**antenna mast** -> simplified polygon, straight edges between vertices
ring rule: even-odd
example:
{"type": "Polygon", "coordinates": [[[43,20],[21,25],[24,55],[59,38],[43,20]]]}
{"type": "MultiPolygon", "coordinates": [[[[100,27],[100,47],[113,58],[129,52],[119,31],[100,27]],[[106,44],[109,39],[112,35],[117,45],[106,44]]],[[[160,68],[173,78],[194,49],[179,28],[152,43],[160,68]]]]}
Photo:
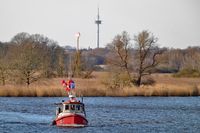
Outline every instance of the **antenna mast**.
{"type": "Polygon", "coordinates": [[[101,21],[99,15],[99,6],[98,8],[97,21],[96,19],[95,24],[97,24],[97,48],[99,48],[99,26],[101,23],[101,21]]]}

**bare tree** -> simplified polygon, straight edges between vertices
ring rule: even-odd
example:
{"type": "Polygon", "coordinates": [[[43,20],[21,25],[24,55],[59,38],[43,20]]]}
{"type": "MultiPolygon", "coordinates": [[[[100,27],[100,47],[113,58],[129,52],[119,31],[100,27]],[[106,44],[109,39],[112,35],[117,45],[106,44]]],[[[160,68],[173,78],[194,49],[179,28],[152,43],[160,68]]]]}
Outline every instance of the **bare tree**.
{"type": "Polygon", "coordinates": [[[136,63],[137,77],[135,83],[138,86],[142,85],[141,84],[142,78],[143,76],[151,74],[152,71],[151,70],[155,68],[158,64],[157,56],[163,52],[157,47],[158,45],[156,44],[158,39],[151,33],[145,30],[145,31],[140,32],[137,36],[134,37],[136,52],[136,57],[135,59],[136,63]]]}
{"type": "Polygon", "coordinates": [[[0,80],[2,83],[2,85],[5,85],[6,84],[6,80],[8,76],[9,69],[9,65],[6,61],[5,59],[0,59],[0,80]]]}
{"type": "Polygon", "coordinates": [[[66,70],[67,66],[65,64],[65,59],[64,59],[66,56],[65,52],[61,47],[57,47],[55,51],[57,61],[56,66],[56,71],[58,76],[61,77],[65,76],[66,74],[66,70]]]}
{"type": "Polygon", "coordinates": [[[6,80],[8,76],[9,67],[9,63],[8,63],[6,55],[7,55],[8,48],[6,44],[0,42],[0,80],[2,83],[2,85],[5,85],[6,80]]]}
{"type": "Polygon", "coordinates": [[[127,32],[125,31],[122,32],[122,33],[114,37],[113,41],[109,44],[107,46],[108,51],[109,49],[109,53],[107,56],[107,63],[110,67],[110,73],[104,83],[109,89],[120,89],[126,86],[127,86],[131,85],[132,79],[130,69],[131,69],[130,62],[130,57],[131,59],[130,52],[131,45],[130,42],[130,38],[127,32]]]}
{"type": "Polygon", "coordinates": [[[31,41],[35,44],[38,50],[39,50],[38,53],[40,56],[41,64],[42,76],[46,78],[54,77],[57,76],[61,77],[65,75],[66,71],[66,63],[64,58],[66,57],[65,51],[64,48],[60,47],[57,42],[46,37],[42,35],[38,34],[34,34],[30,36],[31,41]]]}
{"type": "Polygon", "coordinates": [[[83,51],[82,54],[81,63],[82,61],[82,77],[85,78],[91,78],[92,76],[92,72],[93,72],[95,68],[95,64],[97,64],[97,58],[96,60],[95,55],[86,51],[83,51]]]}
{"type": "Polygon", "coordinates": [[[14,61],[13,61],[15,68],[14,68],[18,73],[19,78],[27,84],[28,87],[30,84],[38,79],[38,73],[37,73],[39,69],[41,61],[40,56],[41,51],[40,50],[37,46],[30,38],[28,35],[24,36],[24,33],[20,33],[22,34],[18,34],[12,39],[12,43],[17,46],[13,50],[13,55],[14,61]]]}
{"type": "Polygon", "coordinates": [[[121,35],[117,35],[113,40],[112,43],[108,44],[107,47],[111,50],[111,54],[110,54],[108,59],[108,63],[115,67],[117,67],[121,69],[121,70],[126,72],[128,76],[130,81],[132,80],[131,75],[129,70],[130,68],[129,64],[130,48],[130,38],[127,32],[125,31],[123,31],[121,35]]]}
{"type": "Polygon", "coordinates": [[[168,51],[169,60],[168,60],[170,67],[174,68],[177,72],[178,71],[183,68],[184,58],[184,52],[180,49],[170,49],[172,50],[168,51]]]}
{"type": "Polygon", "coordinates": [[[188,47],[187,49],[183,50],[185,54],[184,55],[183,69],[187,69],[200,70],[200,48],[196,47],[188,47]]]}
{"type": "Polygon", "coordinates": [[[82,72],[81,59],[82,55],[82,51],[78,50],[74,53],[72,68],[72,77],[76,76],[74,77],[80,77],[82,74],[81,70],[82,72]]]}

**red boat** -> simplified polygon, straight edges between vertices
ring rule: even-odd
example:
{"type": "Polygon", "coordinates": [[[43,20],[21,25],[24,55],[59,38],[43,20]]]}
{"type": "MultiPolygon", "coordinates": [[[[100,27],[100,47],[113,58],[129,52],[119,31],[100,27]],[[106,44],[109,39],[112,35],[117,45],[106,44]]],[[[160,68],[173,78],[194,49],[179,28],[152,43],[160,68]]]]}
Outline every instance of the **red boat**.
{"type": "Polygon", "coordinates": [[[72,127],[83,127],[88,125],[88,120],[87,122],[86,115],[84,105],[83,103],[76,99],[76,97],[72,95],[69,95],[69,100],[58,104],[59,106],[56,110],[56,117],[54,121],[53,120],[53,125],[59,126],[72,127]]]}

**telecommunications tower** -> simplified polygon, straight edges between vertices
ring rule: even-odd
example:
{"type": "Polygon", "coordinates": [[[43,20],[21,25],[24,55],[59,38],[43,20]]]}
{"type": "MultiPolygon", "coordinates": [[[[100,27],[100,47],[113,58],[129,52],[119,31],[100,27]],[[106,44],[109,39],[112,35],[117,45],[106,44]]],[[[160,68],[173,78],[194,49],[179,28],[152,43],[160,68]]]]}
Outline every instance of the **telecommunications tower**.
{"type": "Polygon", "coordinates": [[[99,48],[99,26],[101,23],[101,21],[99,15],[99,8],[98,8],[97,21],[96,19],[95,24],[97,24],[97,48],[99,48]]]}

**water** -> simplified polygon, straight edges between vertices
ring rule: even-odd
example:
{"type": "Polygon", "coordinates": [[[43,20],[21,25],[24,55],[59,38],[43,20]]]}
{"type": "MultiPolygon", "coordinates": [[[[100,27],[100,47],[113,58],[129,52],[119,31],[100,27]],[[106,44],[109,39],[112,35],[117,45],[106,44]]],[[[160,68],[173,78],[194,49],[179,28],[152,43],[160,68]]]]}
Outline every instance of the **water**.
{"type": "Polygon", "coordinates": [[[84,102],[86,106],[87,117],[89,122],[89,126],[84,128],[63,128],[50,125],[55,115],[55,107],[54,103],[60,102],[63,98],[6,98],[0,97],[0,133],[12,133],[10,132],[19,133],[38,133],[65,133],[63,132],[72,133],[81,133],[85,132],[92,133],[134,133],[165,132],[174,133],[178,132],[191,133],[195,133],[200,132],[200,97],[133,97],[124,98],[116,97],[98,97],[84,98],[84,102]]]}

